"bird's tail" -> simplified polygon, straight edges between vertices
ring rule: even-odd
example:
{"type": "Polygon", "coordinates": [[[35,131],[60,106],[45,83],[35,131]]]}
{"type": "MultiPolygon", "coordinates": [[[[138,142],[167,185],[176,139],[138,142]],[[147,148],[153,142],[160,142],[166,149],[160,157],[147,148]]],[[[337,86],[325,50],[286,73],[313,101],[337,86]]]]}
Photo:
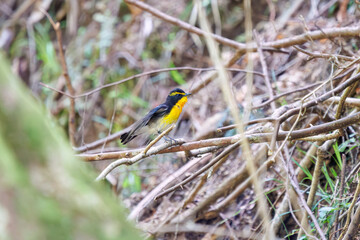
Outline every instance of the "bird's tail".
{"type": "Polygon", "coordinates": [[[136,137],[138,135],[132,134],[131,135],[131,131],[129,131],[124,133],[120,136],[121,143],[122,142],[124,144],[126,144],[136,137]]]}

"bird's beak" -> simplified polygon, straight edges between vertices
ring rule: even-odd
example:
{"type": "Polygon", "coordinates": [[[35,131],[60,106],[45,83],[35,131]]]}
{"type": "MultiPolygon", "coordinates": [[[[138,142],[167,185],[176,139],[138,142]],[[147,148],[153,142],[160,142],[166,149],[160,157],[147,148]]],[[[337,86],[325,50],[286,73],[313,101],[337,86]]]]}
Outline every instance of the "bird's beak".
{"type": "Polygon", "coordinates": [[[193,94],[190,93],[186,93],[188,94],[185,94],[185,96],[189,96],[193,94]]]}

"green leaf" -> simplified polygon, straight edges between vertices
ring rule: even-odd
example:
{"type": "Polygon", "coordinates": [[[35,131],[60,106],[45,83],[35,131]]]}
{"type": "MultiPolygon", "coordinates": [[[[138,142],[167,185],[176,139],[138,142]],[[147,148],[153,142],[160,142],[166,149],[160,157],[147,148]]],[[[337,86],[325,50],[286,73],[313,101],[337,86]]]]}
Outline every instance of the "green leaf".
{"type": "Polygon", "coordinates": [[[346,148],[347,148],[350,143],[350,139],[346,141],[339,145],[341,146],[338,147],[339,151],[340,152],[344,152],[346,148]]]}
{"type": "Polygon", "coordinates": [[[292,161],[305,173],[310,180],[312,180],[312,175],[308,169],[307,168],[303,168],[297,161],[296,162],[294,158],[291,158],[292,161]]]}
{"type": "MultiPolygon", "coordinates": [[[[171,78],[177,83],[177,84],[182,85],[186,83],[186,82],[182,76],[178,71],[174,70],[170,71],[170,73],[171,78]]],[[[169,66],[170,67],[172,68],[175,67],[174,63],[172,61],[169,66]]]]}
{"type": "Polygon", "coordinates": [[[339,146],[338,145],[337,141],[333,146],[333,147],[335,154],[336,157],[335,160],[340,169],[342,168],[342,159],[340,153],[341,152],[343,152],[343,150],[341,151],[339,146]]]}
{"type": "Polygon", "coordinates": [[[328,215],[334,211],[336,209],[333,207],[323,207],[319,209],[319,219],[323,222],[327,220],[328,215]]]}

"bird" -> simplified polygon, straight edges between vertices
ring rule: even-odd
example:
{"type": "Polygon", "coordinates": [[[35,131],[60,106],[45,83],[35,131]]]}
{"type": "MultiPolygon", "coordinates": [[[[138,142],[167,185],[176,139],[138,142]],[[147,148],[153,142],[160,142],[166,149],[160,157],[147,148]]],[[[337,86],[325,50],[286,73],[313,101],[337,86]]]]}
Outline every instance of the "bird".
{"type": "Polygon", "coordinates": [[[159,134],[166,129],[172,125],[176,123],[181,113],[183,108],[187,101],[191,93],[187,93],[179,88],[174,88],[168,95],[165,102],[159,105],[148,112],[143,118],[139,120],[129,127],[129,130],[124,133],[120,136],[120,139],[123,144],[126,144],[141,134],[145,133],[152,134],[159,134]]]}

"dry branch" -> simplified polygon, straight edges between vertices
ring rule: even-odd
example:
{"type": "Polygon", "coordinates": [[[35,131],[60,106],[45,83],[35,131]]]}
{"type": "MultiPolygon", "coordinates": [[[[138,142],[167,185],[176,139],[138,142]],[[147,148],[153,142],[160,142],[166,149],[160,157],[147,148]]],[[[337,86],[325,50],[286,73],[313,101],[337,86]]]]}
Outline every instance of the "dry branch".
{"type": "MultiPolygon", "coordinates": [[[[308,198],[307,199],[307,204],[311,209],[312,207],[320,178],[321,173],[321,169],[325,160],[327,156],[327,153],[329,149],[335,141],[334,140],[331,140],[327,141],[321,146],[317,149],[317,160],[315,165],[315,169],[313,175],[311,186],[308,198]]],[[[304,214],[302,219],[301,221],[301,225],[305,225],[305,222],[309,221],[308,220],[308,215],[304,214]]],[[[298,239],[300,239],[303,233],[301,229],[298,235],[298,239]]],[[[309,232],[310,232],[310,229],[305,229],[309,232]]]]}
{"type": "Polygon", "coordinates": [[[355,205],[360,194],[360,182],[358,182],[357,187],[350,206],[348,210],[346,221],[340,236],[338,240],[342,240],[346,235],[348,239],[354,234],[354,230],[355,226],[357,227],[360,220],[360,213],[359,206],[354,217],[353,221],[350,222],[352,210],[354,209],[355,205]],[[351,229],[348,228],[351,227],[351,229]]]}
{"type": "Polygon", "coordinates": [[[216,172],[219,167],[228,159],[229,154],[225,156],[210,169],[209,168],[208,173],[203,175],[194,188],[190,191],[186,197],[178,207],[160,224],[159,225],[154,232],[158,232],[162,227],[164,225],[168,223],[172,220],[178,215],[181,210],[185,209],[186,206],[194,200],[196,196],[207,181],[209,178],[210,172],[212,173],[216,172]]]}
{"type": "MultiPolygon", "coordinates": [[[[302,181],[305,176],[305,172],[301,169],[309,169],[313,163],[312,164],[312,159],[315,155],[317,151],[319,145],[318,141],[317,143],[313,143],[300,163],[301,168],[299,166],[296,170],[297,181],[299,182],[302,181]]],[[[286,195],[278,208],[276,211],[274,219],[273,217],[272,228],[273,226],[275,232],[278,232],[279,229],[282,221],[283,221],[289,209],[289,204],[291,204],[286,195]]],[[[290,193],[289,194],[293,193],[293,189],[290,189],[290,193]]],[[[302,212],[298,212],[296,213],[300,213],[302,212]]]]}
{"type": "Polygon", "coordinates": [[[332,54],[320,53],[316,53],[308,51],[297,46],[294,46],[295,49],[309,56],[310,57],[309,61],[310,60],[313,58],[318,58],[335,59],[333,60],[341,59],[345,61],[352,61],[356,59],[353,57],[346,56],[342,55],[332,54]]]}
{"type": "MultiPolygon", "coordinates": [[[[102,180],[109,174],[112,170],[121,165],[131,165],[141,160],[157,153],[164,149],[165,149],[175,144],[171,142],[167,142],[157,147],[155,147],[145,152],[146,148],[141,152],[135,156],[131,158],[126,158],[120,159],[108,165],[99,175],[96,179],[97,181],[102,180]]],[[[176,141],[175,145],[180,144],[184,143],[184,140],[180,139],[176,141]]]]}
{"type": "MultiPolygon", "coordinates": [[[[141,1],[135,0],[125,0],[126,3],[129,4],[133,5],[145,11],[150,13],[158,18],[170,23],[183,29],[191,33],[194,33],[200,36],[204,37],[207,33],[203,30],[196,27],[177,18],[168,15],[145,3],[141,1]]],[[[236,48],[245,47],[245,44],[243,44],[233,40],[219,36],[220,35],[210,33],[211,37],[218,42],[231,47],[236,48]]]]}
{"type": "MultiPolygon", "coordinates": [[[[355,114],[327,123],[322,124],[308,128],[293,131],[289,136],[289,140],[295,140],[301,138],[307,137],[329,132],[349,126],[356,123],[360,123],[360,112],[355,113],[355,114]]],[[[185,151],[189,151],[201,148],[212,147],[223,147],[232,144],[236,142],[240,139],[240,135],[236,135],[232,137],[213,138],[211,139],[197,141],[193,142],[188,142],[183,144],[179,146],[174,146],[169,148],[165,148],[162,150],[155,153],[160,154],[174,152],[185,151]]],[[[77,156],[81,158],[86,161],[94,161],[118,158],[130,158],[136,155],[145,149],[138,149],[136,150],[104,153],[94,154],[78,154],[77,156]]],[[[246,135],[246,138],[249,143],[256,143],[269,142],[274,133],[256,133],[254,134],[246,135]]],[[[283,141],[290,131],[279,131],[277,138],[277,141],[283,141]]]]}
{"type": "MultiPolygon", "coordinates": [[[[323,102],[331,97],[345,89],[347,87],[360,80],[360,74],[356,74],[356,75],[347,80],[343,83],[339,85],[335,88],[316,98],[303,104],[301,107],[295,107],[291,109],[279,117],[279,120],[282,122],[286,120],[291,116],[296,114],[299,113],[302,108],[306,109],[313,106],[317,105],[319,103],[323,102]]],[[[293,106],[287,106],[291,108],[293,106]]]]}
{"type": "MultiPolygon", "coordinates": [[[[85,93],[79,94],[80,95],[69,94],[62,91],[54,88],[44,83],[40,82],[39,84],[56,92],[64,95],[68,97],[73,99],[77,98],[86,97],[95,93],[103,89],[115,86],[126,82],[134,79],[149,75],[165,72],[185,70],[197,71],[200,72],[215,71],[216,69],[212,67],[208,68],[185,67],[184,67],[175,67],[171,68],[165,68],[153,70],[133,75],[124,79],[107,84],[105,84],[92,90],[85,93]]],[[[228,71],[239,72],[249,73],[260,76],[264,75],[260,72],[255,71],[251,71],[235,68],[224,68],[228,71]]]]}
{"type": "MultiPolygon", "coordinates": [[[[254,31],[254,35],[256,40],[256,43],[258,48],[257,50],[260,58],[260,62],[262,67],[262,72],[263,70],[265,84],[267,88],[270,99],[274,99],[274,94],[269,76],[268,69],[263,52],[262,45],[262,44],[256,31],[254,31]]],[[[276,107],[274,102],[272,101],[270,102],[272,110],[275,111],[276,107]]]]}
{"type": "MultiPolygon", "coordinates": [[[[356,37],[360,36],[360,27],[351,27],[335,28],[325,29],[314,31],[308,32],[300,35],[279,40],[271,42],[266,42],[262,44],[263,50],[274,50],[271,48],[284,48],[289,47],[295,45],[300,45],[306,42],[310,41],[323,39],[327,38],[344,37],[356,37]]],[[[145,11],[146,11],[163,20],[179,27],[185,30],[199,35],[200,36],[205,36],[206,32],[202,30],[191,25],[176,18],[170,16],[143,2],[136,0],[126,0],[126,3],[133,5],[145,11]]],[[[249,45],[244,44],[222,37],[216,34],[210,34],[214,39],[220,43],[236,48],[240,54],[250,51],[254,52],[257,51],[257,47],[255,41],[249,45]]]]}
{"type": "Polygon", "coordinates": [[[206,162],[210,160],[211,156],[212,155],[208,154],[198,159],[194,159],[190,161],[179,169],[174,173],[173,173],[167,178],[163,181],[155,188],[143,198],[131,212],[128,217],[128,219],[135,220],[136,218],[140,218],[143,210],[149,205],[160,192],[172,182],[185,175],[185,173],[189,171],[193,168],[198,164],[203,164],[203,162],[206,162]]]}
{"type": "MultiPolygon", "coordinates": [[[[41,9],[40,9],[47,17],[55,31],[58,43],[59,53],[59,57],[61,64],[63,72],[63,75],[66,81],[66,85],[70,96],[74,96],[75,95],[75,91],[72,85],[71,80],[68,73],[68,70],[65,58],[62,41],[62,33],[60,27],[60,23],[58,22],[55,23],[51,17],[45,10],[41,9]]],[[[69,131],[68,131],[71,144],[74,146],[76,145],[75,140],[76,127],[75,118],[75,102],[74,98],[70,98],[69,120],[68,121],[69,127],[69,131]]]]}
{"type": "Polygon", "coordinates": [[[240,142],[243,140],[240,140],[235,143],[227,148],[216,157],[213,159],[211,161],[196,172],[184,180],[174,186],[167,189],[155,197],[155,199],[156,199],[160,198],[177,189],[181,188],[186,184],[188,183],[207,170],[211,167],[230,153],[240,146],[240,142]]]}

